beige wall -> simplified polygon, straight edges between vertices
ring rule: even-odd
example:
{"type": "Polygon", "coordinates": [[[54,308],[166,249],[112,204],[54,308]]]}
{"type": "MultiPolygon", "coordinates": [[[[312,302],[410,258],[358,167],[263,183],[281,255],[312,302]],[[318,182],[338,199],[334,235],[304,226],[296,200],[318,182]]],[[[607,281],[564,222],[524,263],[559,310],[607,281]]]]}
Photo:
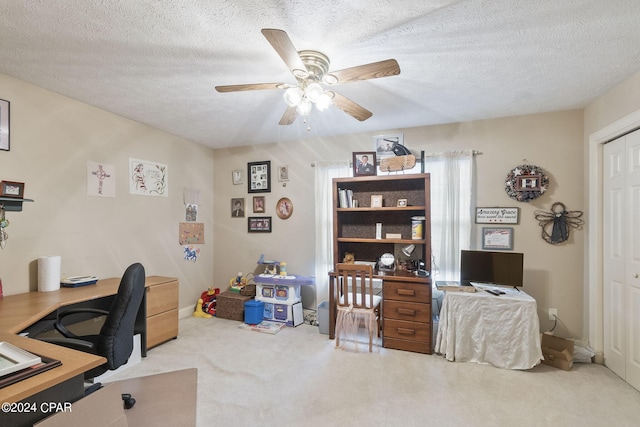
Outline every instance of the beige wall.
{"type": "Polygon", "coordinates": [[[177,277],[180,281],[180,307],[192,306],[200,293],[210,285],[213,274],[213,214],[212,210],[213,150],[86,105],[15,79],[0,74],[0,98],[11,101],[11,151],[0,151],[0,179],[25,182],[25,197],[35,199],[35,203],[25,203],[23,211],[6,213],[11,225],[6,230],[10,236],[6,247],[0,251],[0,272],[5,294],[19,293],[37,289],[37,257],[59,254],[62,258],[62,272],[65,276],[91,274],[104,278],[119,276],[129,264],[139,261],[145,266],[147,274],[177,277]],[[201,248],[200,260],[196,263],[184,261],[181,247],[178,243],[178,223],[186,220],[183,198],[183,187],[200,189],[201,204],[197,220],[205,224],[206,242],[201,248]],[[169,198],[130,195],[128,184],[128,157],[163,163],[168,166],[169,198]],[[116,198],[88,197],[86,187],[87,160],[113,165],[116,171],[116,198]]]}
{"type": "MultiPolygon", "coordinates": [[[[6,248],[0,252],[0,273],[6,295],[37,289],[36,258],[45,255],[62,255],[64,275],[94,274],[100,277],[118,276],[129,263],[141,260],[148,273],[178,277],[181,281],[180,306],[187,309],[208,285],[224,288],[236,273],[254,271],[259,255],[286,261],[291,274],[314,275],[314,161],[350,160],[352,151],[372,150],[372,133],[333,138],[306,138],[294,143],[282,143],[213,150],[94,108],[0,74],[0,94],[11,102],[11,152],[0,152],[0,179],[26,182],[26,197],[36,199],[18,213],[8,212],[10,238],[6,248]],[[253,194],[247,193],[246,174],[247,162],[269,160],[272,164],[272,192],[266,193],[267,215],[273,218],[273,233],[247,233],[247,220],[230,217],[230,198],[245,197],[249,216],[253,194]],[[205,223],[206,240],[197,263],[185,262],[177,238],[178,223],[184,220],[183,187],[200,189],[201,199],[198,221],[205,223]],[[169,198],[155,198],[129,195],[127,161],[130,156],[169,165],[169,198]],[[115,165],[117,174],[117,196],[112,199],[86,196],[86,160],[115,165]],[[290,197],[295,209],[291,219],[281,221],[275,214],[275,204],[280,197],[290,197]],[[278,182],[276,172],[279,165],[289,165],[290,182],[278,182]],[[243,185],[232,185],[231,174],[236,168],[246,172],[243,185]]],[[[561,201],[571,210],[584,210],[583,111],[562,112],[407,129],[403,130],[406,145],[413,150],[430,152],[468,148],[483,152],[477,157],[478,173],[477,206],[519,206],[521,221],[515,227],[515,250],[525,253],[525,289],[537,299],[542,329],[550,328],[546,308],[556,308],[568,335],[583,336],[583,269],[584,231],[573,231],[568,243],[555,246],[544,242],[532,213],[537,209],[548,210],[553,202],[561,201]],[[503,190],[506,173],[525,160],[545,169],[552,180],[549,193],[529,204],[512,201],[503,190]]]]}
{"type": "MultiPolygon", "coordinates": [[[[584,211],[583,129],[582,110],[571,111],[407,129],[403,129],[405,145],[415,151],[437,152],[445,150],[474,149],[483,153],[477,157],[477,206],[520,207],[521,223],[514,226],[515,250],[525,254],[525,290],[537,299],[542,329],[551,328],[548,318],[548,307],[557,308],[564,333],[582,338],[583,318],[583,257],[584,231],[572,231],[568,242],[552,246],[541,239],[541,230],[533,216],[535,209],[549,210],[553,202],[562,201],[569,210],[584,211]],[[551,180],[549,193],[530,203],[519,203],[509,198],[504,190],[504,180],[512,168],[525,160],[546,170],[551,180]]],[[[239,271],[251,271],[261,253],[270,258],[287,261],[289,274],[314,275],[314,171],[310,164],[316,161],[347,161],[351,159],[351,152],[372,150],[372,133],[334,138],[308,139],[293,143],[216,150],[214,166],[215,218],[215,282],[223,285],[239,271]],[[246,184],[237,187],[232,184],[231,177],[233,169],[242,169],[246,174],[247,162],[270,160],[274,171],[281,165],[289,165],[291,180],[284,186],[273,176],[271,193],[262,193],[267,199],[267,215],[273,217],[273,232],[269,234],[248,234],[246,219],[230,218],[230,198],[243,196],[250,206],[253,195],[248,193],[246,184]],[[275,204],[280,197],[289,197],[294,203],[294,214],[289,220],[280,220],[275,214],[275,204]]]]}
{"type": "Polygon", "coordinates": [[[603,144],[617,137],[640,127],[640,71],[587,106],[584,111],[585,162],[586,167],[585,182],[589,182],[586,194],[587,212],[589,221],[587,225],[587,240],[585,246],[585,275],[588,279],[584,305],[585,333],[591,345],[596,351],[597,361],[602,361],[604,342],[603,319],[603,293],[602,260],[604,250],[602,240],[602,209],[603,205],[602,192],[602,180],[603,144]]]}
{"type": "Polygon", "coordinates": [[[640,77],[640,71],[633,76],[618,85],[588,105],[584,110],[585,138],[597,131],[623,118],[628,115],[640,110],[640,77]]]}

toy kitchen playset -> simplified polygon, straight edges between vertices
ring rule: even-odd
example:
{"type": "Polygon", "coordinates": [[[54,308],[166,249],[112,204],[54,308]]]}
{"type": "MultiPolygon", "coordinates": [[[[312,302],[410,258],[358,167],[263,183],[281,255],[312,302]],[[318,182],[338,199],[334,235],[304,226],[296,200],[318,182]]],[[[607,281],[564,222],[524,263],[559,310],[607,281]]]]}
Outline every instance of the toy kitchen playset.
{"type": "MultiPolygon", "coordinates": [[[[287,326],[297,326],[303,322],[303,310],[300,287],[304,285],[314,285],[315,282],[313,277],[290,275],[286,273],[286,264],[282,263],[278,263],[280,267],[280,273],[274,275],[275,271],[267,272],[255,276],[256,292],[255,300],[260,301],[264,303],[264,320],[286,323],[287,326]]],[[[262,262],[268,265],[268,262],[262,262]]]]}

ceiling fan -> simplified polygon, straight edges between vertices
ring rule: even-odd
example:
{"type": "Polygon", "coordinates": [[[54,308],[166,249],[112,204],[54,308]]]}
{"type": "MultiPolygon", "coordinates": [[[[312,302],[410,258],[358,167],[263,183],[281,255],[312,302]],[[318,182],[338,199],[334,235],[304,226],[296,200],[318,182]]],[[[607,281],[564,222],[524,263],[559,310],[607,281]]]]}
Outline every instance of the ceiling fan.
{"type": "Polygon", "coordinates": [[[325,90],[321,84],[333,86],[338,84],[397,75],[401,73],[396,59],[390,59],[335,71],[329,71],[330,60],[325,54],[314,50],[307,50],[297,51],[292,42],[285,31],[277,29],[262,29],[261,32],[279,55],[297,80],[297,84],[277,83],[265,83],[215,86],[216,90],[220,93],[242,91],[272,89],[280,89],[285,90],[284,97],[287,108],[280,121],[279,125],[291,125],[298,115],[308,116],[314,104],[321,111],[327,108],[332,104],[359,121],[364,121],[371,117],[372,113],[360,105],[332,90],[325,90]]]}

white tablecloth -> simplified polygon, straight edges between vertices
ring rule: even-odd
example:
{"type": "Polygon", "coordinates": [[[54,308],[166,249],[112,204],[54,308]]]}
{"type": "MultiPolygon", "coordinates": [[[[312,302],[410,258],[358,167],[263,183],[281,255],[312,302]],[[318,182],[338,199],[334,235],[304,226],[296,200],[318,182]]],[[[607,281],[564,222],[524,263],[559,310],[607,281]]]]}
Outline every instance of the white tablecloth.
{"type": "Polygon", "coordinates": [[[537,365],[542,359],[539,324],[536,301],[523,291],[518,291],[511,288],[501,288],[506,294],[497,296],[481,291],[473,293],[463,292],[446,292],[440,314],[439,327],[436,339],[435,352],[442,354],[450,361],[464,361],[490,364],[500,368],[511,369],[529,369],[537,365]]]}

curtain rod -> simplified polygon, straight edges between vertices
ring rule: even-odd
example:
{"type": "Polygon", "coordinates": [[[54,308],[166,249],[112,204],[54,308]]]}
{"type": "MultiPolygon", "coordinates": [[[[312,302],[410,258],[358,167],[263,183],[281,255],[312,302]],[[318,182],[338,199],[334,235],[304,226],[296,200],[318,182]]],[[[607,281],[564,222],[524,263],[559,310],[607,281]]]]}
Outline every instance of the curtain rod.
{"type": "MultiPolygon", "coordinates": [[[[422,158],[431,157],[435,157],[442,156],[448,153],[463,153],[468,150],[453,150],[449,151],[445,151],[430,153],[424,153],[424,151],[421,152],[421,154],[422,158]]],[[[471,154],[474,156],[484,154],[480,151],[476,150],[471,150],[471,154]]],[[[312,162],[310,166],[315,168],[317,162],[312,162]]],[[[338,161],[335,161],[331,162],[326,162],[329,163],[345,163],[343,162],[338,161]]],[[[351,167],[351,163],[349,160],[349,164],[351,167]]],[[[417,158],[418,161],[421,158],[417,158]]]]}
{"type": "MultiPolygon", "coordinates": [[[[433,157],[442,156],[449,153],[464,153],[470,151],[468,150],[448,150],[450,151],[445,151],[430,153],[424,153],[423,151],[423,156],[426,157],[433,157]]],[[[479,155],[483,154],[483,153],[477,150],[470,150],[472,155],[479,155]]]]}

